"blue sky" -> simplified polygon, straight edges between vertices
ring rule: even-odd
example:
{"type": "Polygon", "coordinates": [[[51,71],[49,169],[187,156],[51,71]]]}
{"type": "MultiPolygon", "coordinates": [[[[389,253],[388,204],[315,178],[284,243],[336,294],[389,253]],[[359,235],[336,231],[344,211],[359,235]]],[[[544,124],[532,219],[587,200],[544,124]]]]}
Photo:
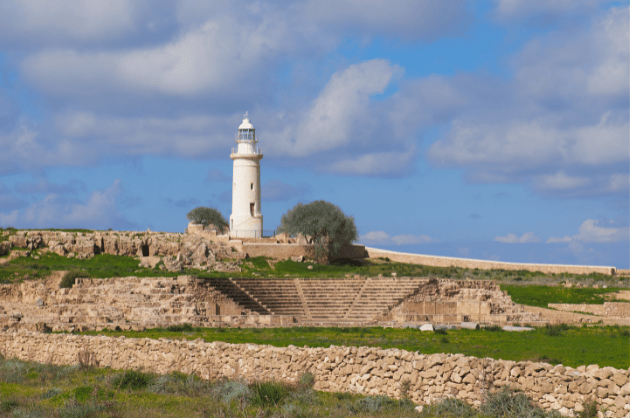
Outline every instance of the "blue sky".
{"type": "Polygon", "coordinates": [[[227,219],[231,212],[231,151],[236,130],[246,109],[256,129],[264,156],[261,165],[263,229],[275,230],[283,214],[297,203],[325,199],[355,218],[363,244],[392,250],[507,261],[602,265],[630,268],[628,216],[630,180],[629,93],[629,2],[588,0],[403,1],[351,0],[256,1],[136,1],[8,0],[0,4],[0,225],[22,228],[79,227],[105,229],[184,231],[187,213],[196,206],[215,206],[227,219]]]}

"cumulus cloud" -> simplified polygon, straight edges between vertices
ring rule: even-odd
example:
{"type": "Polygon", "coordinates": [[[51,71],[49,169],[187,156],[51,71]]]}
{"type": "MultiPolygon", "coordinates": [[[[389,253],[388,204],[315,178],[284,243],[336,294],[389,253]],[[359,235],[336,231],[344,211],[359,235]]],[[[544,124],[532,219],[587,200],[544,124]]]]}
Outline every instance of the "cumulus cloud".
{"type": "Polygon", "coordinates": [[[391,236],[383,231],[371,231],[359,237],[359,242],[365,245],[398,245],[421,244],[436,242],[438,241],[426,235],[412,235],[406,234],[391,236]]]}
{"type": "Polygon", "coordinates": [[[630,40],[626,8],[612,8],[603,15],[594,17],[589,29],[574,28],[563,34],[554,33],[530,40],[512,62],[516,74],[510,85],[496,79],[479,79],[482,89],[505,93],[494,102],[483,95],[474,98],[467,87],[459,85],[456,77],[450,81],[470,102],[471,109],[454,118],[449,131],[429,148],[427,156],[435,165],[464,168],[466,179],[472,182],[507,182],[529,183],[536,192],[563,197],[585,196],[616,193],[627,194],[628,155],[630,151],[627,90],[628,92],[629,55],[627,46],[630,40]]]}
{"type": "Polygon", "coordinates": [[[578,234],[572,236],[556,237],[551,237],[545,242],[550,243],[569,243],[580,242],[587,243],[596,242],[601,243],[612,242],[616,242],[629,239],[630,232],[628,227],[622,227],[618,226],[612,227],[608,227],[601,225],[599,220],[588,219],[580,225],[578,234]]]}
{"type": "Polygon", "coordinates": [[[85,202],[65,199],[55,194],[50,194],[40,201],[20,211],[16,210],[8,214],[0,214],[0,223],[11,224],[16,227],[29,228],[81,227],[85,228],[106,229],[110,227],[120,229],[129,229],[135,227],[135,223],[126,220],[118,211],[116,204],[116,197],[122,191],[121,180],[116,180],[107,189],[94,191],[85,202]]]}
{"type": "Polygon", "coordinates": [[[526,232],[520,237],[512,233],[506,234],[508,235],[504,237],[500,236],[495,237],[494,241],[498,241],[499,242],[512,244],[517,243],[536,243],[541,242],[541,239],[533,234],[532,232],[526,232]]]}

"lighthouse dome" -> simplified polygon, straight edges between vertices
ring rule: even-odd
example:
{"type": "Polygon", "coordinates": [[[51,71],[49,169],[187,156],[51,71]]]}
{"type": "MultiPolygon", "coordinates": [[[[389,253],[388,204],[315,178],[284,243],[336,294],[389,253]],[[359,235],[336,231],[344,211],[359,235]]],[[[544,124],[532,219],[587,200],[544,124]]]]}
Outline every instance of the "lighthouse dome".
{"type": "Polygon", "coordinates": [[[255,129],[248,118],[248,116],[247,111],[244,116],[243,122],[241,124],[238,129],[240,130],[245,129],[255,129]]]}

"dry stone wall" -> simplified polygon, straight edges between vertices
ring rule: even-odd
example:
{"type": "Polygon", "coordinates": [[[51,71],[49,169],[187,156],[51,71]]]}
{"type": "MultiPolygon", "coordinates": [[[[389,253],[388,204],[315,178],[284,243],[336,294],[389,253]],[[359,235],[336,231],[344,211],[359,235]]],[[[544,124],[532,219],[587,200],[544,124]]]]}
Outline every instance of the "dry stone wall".
{"type": "Polygon", "coordinates": [[[604,302],[604,304],[597,305],[593,304],[560,304],[550,303],[547,307],[563,311],[576,312],[584,312],[602,316],[613,317],[623,317],[627,318],[630,317],[630,303],[626,302],[604,302]]]}
{"type": "Polygon", "coordinates": [[[119,369],[141,369],[163,374],[175,371],[197,375],[204,379],[228,378],[242,378],[248,381],[273,379],[294,382],[305,372],[314,374],[316,390],[347,392],[400,397],[403,382],[409,381],[409,395],[416,404],[431,403],[445,397],[455,397],[477,406],[482,402],[484,391],[493,391],[507,385],[523,391],[545,410],[555,409],[568,416],[581,409],[582,403],[588,400],[595,400],[605,412],[605,416],[630,418],[630,371],[594,365],[574,368],[533,362],[519,362],[469,357],[459,354],[436,354],[428,355],[396,349],[332,346],[328,348],[302,348],[291,346],[284,348],[252,344],[232,344],[217,342],[140,339],[36,333],[26,331],[0,332],[0,351],[5,357],[54,364],[77,364],[80,352],[91,352],[98,366],[119,369]]]}
{"type": "Polygon", "coordinates": [[[444,267],[456,267],[474,269],[476,268],[485,270],[500,269],[514,271],[523,270],[548,274],[557,273],[583,274],[598,273],[608,275],[613,275],[616,271],[616,267],[600,266],[584,266],[520,263],[504,262],[448,257],[424,255],[390,251],[367,247],[365,249],[369,258],[373,258],[386,257],[393,261],[412,264],[420,264],[429,266],[444,267]]]}

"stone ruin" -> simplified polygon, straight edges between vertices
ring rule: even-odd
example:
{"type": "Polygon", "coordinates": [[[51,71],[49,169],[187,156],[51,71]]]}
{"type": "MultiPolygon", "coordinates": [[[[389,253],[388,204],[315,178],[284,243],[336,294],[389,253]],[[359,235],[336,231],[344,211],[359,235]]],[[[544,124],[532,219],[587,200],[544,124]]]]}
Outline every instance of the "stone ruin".
{"type": "MultiPolygon", "coordinates": [[[[106,254],[137,257],[144,257],[145,266],[157,263],[158,259],[146,259],[146,257],[162,257],[163,268],[169,271],[180,271],[185,268],[194,268],[213,271],[240,271],[241,260],[246,258],[247,254],[239,251],[228,242],[214,241],[203,236],[160,232],[133,232],[101,231],[90,233],[75,233],[59,231],[19,231],[7,241],[0,243],[0,256],[8,254],[12,246],[25,249],[11,251],[9,257],[0,260],[6,262],[21,256],[30,256],[30,250],[39,249],[41,253],[51,252],[70,258],[86,259],[98,254],[106,254]]],[[[10,231],[4,231],[5,236],[10,231]]]]}
{"type": "Polygon", "coordinates": [[[183,275],[176,277],[131,277],[104,279],[77,278],[73,288],[58,288],[64,272],[57,272],[45,280],[30,280],[14,284],[0,285],[0,328],[39,330],[97,330],[106,329],[139,330],[187,323],[197,327],[244,326],[404,326],[410,324],[438,323],[449,324],[472,321],[506,325],[514,322],[536,324],[542,323],[540,316],[524,311],[493,283],[485,281],[460,281],[407,277],[359,277],[340,279],[205,278],[183,275]]]}

